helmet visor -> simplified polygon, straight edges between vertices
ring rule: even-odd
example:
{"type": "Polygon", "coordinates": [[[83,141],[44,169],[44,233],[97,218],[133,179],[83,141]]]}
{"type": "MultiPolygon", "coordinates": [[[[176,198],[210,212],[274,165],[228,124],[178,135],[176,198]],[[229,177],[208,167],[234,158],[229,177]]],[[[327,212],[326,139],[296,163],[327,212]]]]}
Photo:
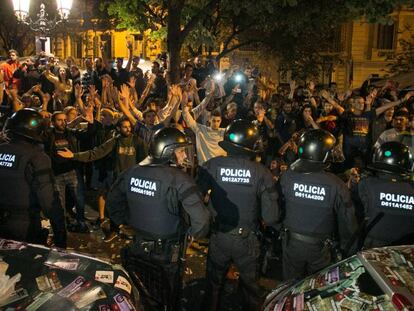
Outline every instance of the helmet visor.
{"type": "Polygon", "coordinates": [[[173,154],[174,164],[179,167],[187,168],[191,168],[195,166],[195,155],[194,146],[190,144],[182,146],[180,146],[174,149],[173,154]]]}

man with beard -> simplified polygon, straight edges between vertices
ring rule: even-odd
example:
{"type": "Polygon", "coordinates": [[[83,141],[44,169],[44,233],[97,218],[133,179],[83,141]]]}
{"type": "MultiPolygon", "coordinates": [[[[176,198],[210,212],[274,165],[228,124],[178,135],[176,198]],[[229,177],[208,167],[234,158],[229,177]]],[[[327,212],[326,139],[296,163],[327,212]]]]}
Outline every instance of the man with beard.
{"type": "Polygon", "coordinates": [[[28,59],[25,63],[21,64],[19,68],[14,72],[13,77],[20,80],[20,85],[19,94],[23,94],[27,92],[34,86],[38,84],[39,84],[41,73],[38,68],[38,64],[40,64],[35,60],[37,59],[28,59]]]}
{"type": "Polygon", "coordinates": [[[67,117],[65,113],[61,111],[55,111],[52,116],[51,120],[53,127],[47,130],[44,136],[45,150],[52,160],[52,168],[55,179],[55,184],[56,190],[59,194],[60,202],[63,209],[65,205],[66,191],[67,187],[76,203],[76,224],[70,226],[68,230],[85,233],[89,231],[85,223],[84,214],[84,196],[83,189],[78,186],[81,177],[77,166],[75,162],[70,161],[58,156],[58,151],[69,149],[73,151],[78,151],[79,141],[88,139],[92,131],[93,118],[87,118],[88,124],[88,131],[78,130],[72,130],[67,127],[67,117]]]}
{"type": "Polygon", "coordinates": [[[135,56],[132,60],[132,67],[129,74],[135,78],[135,83],[134,87],[139,97],[143,94],[144,90],[145,90],[146,82],[144,78],[143,72],[141,68],[139,68],[140,58],[139,56],[135,56]]]}
{"type": "Polygon", "coordinates": [[[101,81],[102,76],[109,73],[105,68],[103,59],[99,57],[96,57],[94,61],[94,69],[91,76],[91,84],[95,85],[95,86],[98,91],[99,95],[103,94],[102,93],[102,79],[101,81]]]}
{"type": "Polygon", "coordinates": [[[297,126],[297,122],[295,113],[293,111],[293,105],[291,101],[287,101],[283,103],[282,112],[277,116],[275,124],[276,126],[276,130],[280,135],[280,137],[283,143],[286,143],[291,137],[294,132],[296,132],[297,126]]]}
{"type": "MultiPolygon", "coordinates": [[[[108,169],[108,170],[113,172],[114,179],[122,172],[132,167],[146,157],[147,152],[146,147],[141,138],[137,135],[132,133],[132,125],[127,117],[122,117],[117,124],[117,129],[119,134],[91,150],[75,153],[67,148],[63,150],[58,151],[58,155],[67,159],[71,159],[82,162],[90,162],[101,159],[112,153],[113,155],[113,167],[108,169]]],[[[117,235],[116,230],[111,230],[111,232],[104,238],[105,242],[111,242],[117,235]]],[[[115,229],[112,225],[110,229],[115,229]]]]}
{"type": "Polygon", "coordinates": [[[383,143],[391,141],[395,141],[402,142],[403,135],[407,133],[408,122],[409,116],[408,111],[401,109],[396,112],[393,117],[392,124],[392,128],[384,131],[379,137],[376,142],[374,146],[376,148],[380,147],[383,143]]]}
{"type": "Polygon", "coordinates": [[[18,59],[18,54],[16,50],[11,49],[8,52],[9,59],[4,63],[0,65],[0,68],[3,72],[6,89],[8,89],[13,86],[14,88],[18,88],[17,81],[16,79],[13,79],[13,75],[19,66],[20,65],[18,59]]]}
{"type": "Polygon", "coordinates": [[[401,100],[386,103],[379,107],[371,110],[371,105],[376,95],[376,93],[371,94],[365,99],[359,96],[355,97],[350,100],[351,106],[351,110],[341,115],[345,130],[344,135],[344,153],[347,163],[346,167],[358,166],[362,165],[365,159],[369,144],[369,128],[374,119],[379,116],[387,110],[398,105],[406,102],[414,93],[409,91],[401,100]],[[355,162],[358,160],[363,162],[361,163],[355,162]]]}
{"type": "Polygon", "coordinates": [[[154,79],[151,86],[148,97],[145,99],[145,103],[151,102],[149,100],[160,99],[164,101],[167,99],[167,84],[165,78],[164,78],[161,70],[160,69],[160,65],[158,62],[154,61],[152,67],[152,74],[154,75],[154,79]]]}
{"type": "Polygon", "coordinates": [[[85,58],[85,71],[82,75],[81,80],[81,84],[84,91],[86,93],[89,87],[89,86],[93,84],[92,78],[93,72],[93,65],[92,60],[91,58],[87,58],[86,60],[85,58]]]}

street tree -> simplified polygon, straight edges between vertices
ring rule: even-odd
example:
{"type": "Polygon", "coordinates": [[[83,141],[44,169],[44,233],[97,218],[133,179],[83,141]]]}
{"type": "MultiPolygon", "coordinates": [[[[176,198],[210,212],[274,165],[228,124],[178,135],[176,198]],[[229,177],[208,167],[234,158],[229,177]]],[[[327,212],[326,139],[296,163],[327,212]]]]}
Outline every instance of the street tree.
{"type": "Polygon", "coordinates": [[[286,69],[290,69],[303,75],[317,75],[317,64],[335,61],[338,55],[338,46],[334,45],[341,24],[362,17],[371,22],[390,23],[392,20],[389,14],[403,5],[412,5],[414,0],[379,0],[375,1],[355,0],[258,0],[254,1],[248,0],[113,0],[106,3],[109,14],[119,20],[118,27],[144,31],[151,28],[153,37],[166,38],[170,61],[170,81],[177,81],[181,59],[180,52],[183,47],[188,48],[192,55],[198,54],[205,49],[209,51],[218,51],[217,60],[231,52],[245,46],[252,45],[256,48],[278,56],[286,69]]]}

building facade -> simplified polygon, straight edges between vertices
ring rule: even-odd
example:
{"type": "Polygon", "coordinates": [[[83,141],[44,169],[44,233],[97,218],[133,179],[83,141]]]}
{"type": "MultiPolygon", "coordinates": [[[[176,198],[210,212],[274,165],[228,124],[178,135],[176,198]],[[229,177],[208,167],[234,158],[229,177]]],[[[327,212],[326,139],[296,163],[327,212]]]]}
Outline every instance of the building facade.
{"type": "Polygon", "coordinates": [[[385,25],[368,23],[364,21],[358,21],[350,22],[342,26],[341,31],[339,47],[339,62],[333,66],[333,70],[331,74],[331,81],[337,83],[339,89],[343,90],[360,87],[366,79],[377,76],[382,77],[389,74],[387,65],[391,63],[395,55],[401,48],[400,39],[410,40],[414,30],[414,10],[403,9],[397,12],[393,13],[392,18],[394,23],[390,25],[385,25]]]}
{"type": "Polygon", "coordinates": [[[60,59],[65,59],[70,56],[73,57],[78,65],[82,65],[84,59],[89,58],[101,57],[102,55],[100,47],[103,46],[105,55],[109,60],[118,57],[128,58],[128,52],[126,42],[129,41],[133,44],[133,55],[142,57],[151,60],[155,60],[164,48],[163,41],[157,41],[149,39],[149,30],[143,33],[117,29],[115,21],[110,19],[100,8],[100,1],[90,0],[84,1],[74,1],[69,21],[50,36],[50,52],[60,59]]]}

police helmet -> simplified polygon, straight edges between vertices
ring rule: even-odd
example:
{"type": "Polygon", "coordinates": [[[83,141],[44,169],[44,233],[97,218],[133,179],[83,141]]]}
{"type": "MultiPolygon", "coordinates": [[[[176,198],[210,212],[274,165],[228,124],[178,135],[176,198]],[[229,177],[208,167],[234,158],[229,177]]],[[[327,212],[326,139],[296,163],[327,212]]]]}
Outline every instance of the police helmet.
{"type": "Polygon", "coordinates": [[[226,128],[223,141],[219,141],[219,146],[224,149],[227,153],[235,155],[248,155],[252,156],[257,153],[261,151],[261,140],[257,126],[252,122],[244,120],[239,119],[235,120],[226,128]]]}
{"type": "Polygon", "coordinates": [[[292,162],[291,168],[294,170],[299,170],[310,171],[322,169],[328,166],[326,163],[329,155],[331,151],[335,145],[336,140],[334,136],[330,133],[324,130],[320,129],[314,129],[304,133],[299,139],[298,146],[298,155],[299,159],[293,163],[292,162]]]}
{"type": "Polygon", "coordinates": [[[393,141],[389,142],[385,142],[380,146],[375,148],[373,154],[372,163],[370,166],[371,169],[381,172],[404,175],[412,173],[413,167],[413,157],[409,148],[405,145],[399,142],[393,141]]]}
{"type": "Polygon", "coordinates": [[[45,129],[46,129],[46,125],[42,116],[40,113],[33,109],[28,108],[24,108],[16,112],[5,122],[4,129],[5,131],[9,131],[14,134],[20,136],[24,137],[32,141],[38,142],[42,142],[42,135],[45,129]]]}
{"type": "Polygon", "coordinates": [[[189,146],[191,144],[187,139],[186,135],[178,129],[169,127],[158,130],[154,135],[152,141],[151,141],[147,158],[140,162],[141,166],[155,165],[159,165],[171,163],[175,163],[174,152],[176,148],[189,146]]]}

